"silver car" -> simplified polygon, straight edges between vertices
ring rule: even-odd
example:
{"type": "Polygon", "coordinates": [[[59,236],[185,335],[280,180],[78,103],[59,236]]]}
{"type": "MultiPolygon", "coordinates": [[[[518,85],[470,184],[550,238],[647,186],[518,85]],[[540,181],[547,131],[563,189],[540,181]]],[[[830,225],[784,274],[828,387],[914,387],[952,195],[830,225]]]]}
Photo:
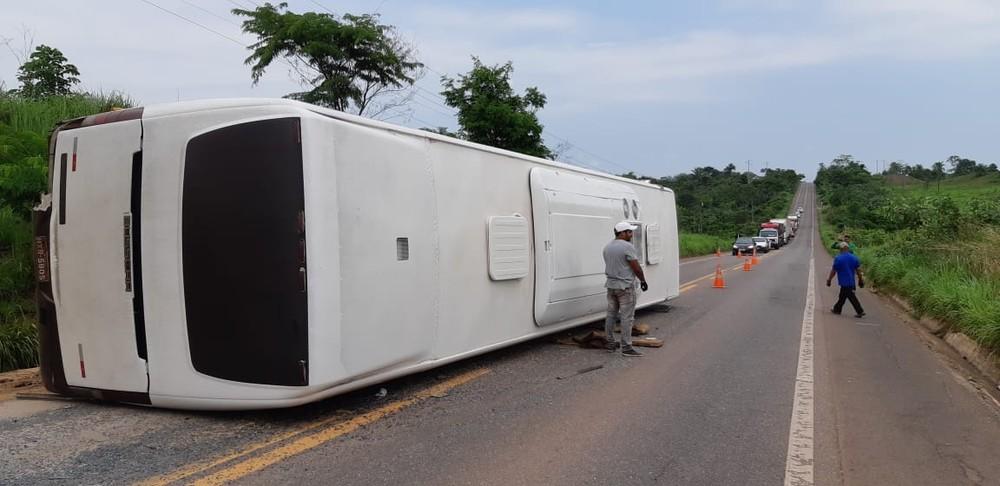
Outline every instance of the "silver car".
{"type": "Polygon", "coordinates": [[[770,248],[770,244],[767,237],[763,237],[758,236],[756,237],[751,237],[757,249],[758,253],[765,253],[769,252],[770,248]]]}

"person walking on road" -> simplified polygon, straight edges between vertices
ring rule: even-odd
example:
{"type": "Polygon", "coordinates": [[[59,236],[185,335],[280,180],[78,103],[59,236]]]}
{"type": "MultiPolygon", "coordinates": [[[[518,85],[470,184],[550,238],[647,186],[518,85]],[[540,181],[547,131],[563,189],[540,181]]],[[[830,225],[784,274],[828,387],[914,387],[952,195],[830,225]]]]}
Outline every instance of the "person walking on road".
{"type": "Polygon", "coordinates": [[[825,283],[829,287],[834,276],[837,276],[840,289],[838,300],[831,310],[834,314],[841,314],[845,301],[849,300],[856,312],[855,318],[865,317],[865,313],[855,293],[855,274],[858,287],[864,288],[864,282],[859,260],[851,251],[849,243],[840,241],[839,248],[839,253],[834,259],[832,268],[825,283]]]}
{"type": "Polygon", "coordinates": [[[631,243],[633,232],[637,227],[623,220],[614,226],[615,238],[603,248],[603,256],[605,264],[607,298],[607,314],[605,324],[605,331],[607,339],[607,349],[612,352],[620,347],[623,356],[639,357],[643,355],[633,348],[631,335],[637,298],[636,279],[642,291],[649,289],[639,262],[635,246],[631,243]],[[614,334],[614,326],[617,319],[621,321],[621,342],[616,342],[614,334]]]}

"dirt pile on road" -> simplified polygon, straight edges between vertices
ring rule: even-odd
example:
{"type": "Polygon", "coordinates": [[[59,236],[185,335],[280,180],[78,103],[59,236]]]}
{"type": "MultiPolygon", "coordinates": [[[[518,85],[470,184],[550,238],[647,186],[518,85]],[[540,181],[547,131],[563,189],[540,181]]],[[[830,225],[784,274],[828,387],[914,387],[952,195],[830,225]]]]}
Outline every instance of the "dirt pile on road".
{"type": "Polygon", "coordinates": [[[39,391],[42,385],[39,368],[31,368],[0,373],[0,401],[4,400],[13,399],[17,393],[27,391],[39,391]]]}

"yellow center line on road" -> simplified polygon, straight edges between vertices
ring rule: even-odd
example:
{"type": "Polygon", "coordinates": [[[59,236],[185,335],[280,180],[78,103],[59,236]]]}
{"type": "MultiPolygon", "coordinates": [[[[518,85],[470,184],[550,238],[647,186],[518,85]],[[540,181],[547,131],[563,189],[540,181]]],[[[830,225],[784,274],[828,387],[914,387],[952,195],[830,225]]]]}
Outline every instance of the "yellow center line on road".
{"type": "Polygon", "coordinates": [[[342,415],[320,420],[211,461],[193,464],[163,476],[154,477],[139,483],[143,486],[162,486],[182,480],[249,455],[257,451],[288,440],[314,430],[329,426],[314,434],[305,436],[262,454],[224,468],[192,483],[196,485],[221,485],[235,480],[318,446],[358,429],[434,396],[439,396],[454,388],[474,380],[490,372],[490,369],[480,368],[463,373],[419,392],[409,398],[393,402],[374,410],[345,421],[342,415]]]}
{"type": "Polygon", "coordinates": [[[679,288],[679,293],[682,293],[697,287],[697,284],[692,284],[687,286],[679,288]]]}
{"type": "MultiPolygon", "coordinates": [[[[695,287],[698,282],[714,277],[715,273],[711,273],[687,282],[681,284],[680,287],[679,292],[682,293],[695,287]]],[[[744,264],[739,264],[732,267],[722,269],[723,272],[726,272],[738,270],[742,268],[744,264]]],[[[760,256],[757,258],[761,259],[765,258],[764,256],[760,256]]]]}

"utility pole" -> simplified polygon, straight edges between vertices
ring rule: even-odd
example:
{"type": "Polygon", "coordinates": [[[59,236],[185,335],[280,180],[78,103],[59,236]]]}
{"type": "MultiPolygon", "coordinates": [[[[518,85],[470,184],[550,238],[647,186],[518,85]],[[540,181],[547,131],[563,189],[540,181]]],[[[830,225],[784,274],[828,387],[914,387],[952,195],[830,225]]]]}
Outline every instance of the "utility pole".
{"type": "Polygon", "coordinates": [[[748,193],[750,200],[750,224],[754,224],[755,220],[754,217],[754,195],[752,189],[752,181],[751,177],[752,173],[751,168],[751,162],[749,159],[746,161],[747,165],[747,173],[748,189],[748,193]]]}

